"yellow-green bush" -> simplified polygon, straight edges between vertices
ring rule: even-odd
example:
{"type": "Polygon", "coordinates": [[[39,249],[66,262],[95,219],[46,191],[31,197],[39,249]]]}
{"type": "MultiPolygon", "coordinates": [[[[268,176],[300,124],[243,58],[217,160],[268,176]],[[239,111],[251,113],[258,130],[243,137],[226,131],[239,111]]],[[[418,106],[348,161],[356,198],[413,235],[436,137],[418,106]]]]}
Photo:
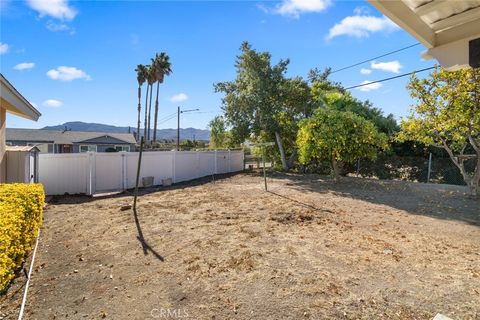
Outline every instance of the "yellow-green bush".
{"type": "Polygon", "coordinates": [[[44,204],[44,193],[43,186],[39,184],[0,184],[0,292],[4,291],[15,275],[16,270],[22,265],[29,252],[31,251],[33,242],[38,234],[42,219],[42,212],[44,204]]]}

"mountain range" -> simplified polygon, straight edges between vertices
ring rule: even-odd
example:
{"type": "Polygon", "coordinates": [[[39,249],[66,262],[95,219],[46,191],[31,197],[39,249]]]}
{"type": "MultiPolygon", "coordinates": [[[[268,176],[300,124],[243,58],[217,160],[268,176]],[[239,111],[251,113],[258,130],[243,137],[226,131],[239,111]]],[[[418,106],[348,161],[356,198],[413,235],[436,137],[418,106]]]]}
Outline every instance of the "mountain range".
{"type": "MultiPolygon", "coordinates": [[[[67,122],[60,125],[52,126],[47,126],[41,129],[44,130],[62,130],[66,129],[74,131],[101,132],[118,133],[135,132],[137,128],[117,126],[95,123],[88,123],[77,121],[74,122],[67,122]]],[[[180,128],[180,140],[191,139],[209,141],[210,131],[208,130],[192,128],[180,128]]],[[[157,139],[176,139],[177,133],[177,129],[157,129],[157,139]]],[[[143,136],[143,129],[139,130],[143,136]]]]}

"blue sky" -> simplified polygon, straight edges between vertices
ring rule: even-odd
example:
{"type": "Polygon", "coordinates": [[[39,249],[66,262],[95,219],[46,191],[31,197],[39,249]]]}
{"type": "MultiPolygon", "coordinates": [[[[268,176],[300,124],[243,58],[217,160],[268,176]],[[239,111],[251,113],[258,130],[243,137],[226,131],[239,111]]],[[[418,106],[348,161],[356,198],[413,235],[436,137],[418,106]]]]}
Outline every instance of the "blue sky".
{"type": "MultiPolygon", "coordinates": [[[[202,113],[186,114],[182,117],[182,127],[206,128],[209,120],[221,112],[221,95],[213,92],[213,83],[234,79],[235,75],[234,62],[242,41],[249,41],[255,49],[271,51],[274,63],[283,58],[291,58],[288,76],[306,76],[309,69],[329,67],[336,69],[416,43],[415,39],[384,17],[366,1],[304,0],[259,1],[102,1],[31,0],[26,1],[0,0],[0,70],[20,92],[43,113],[38,123],[11,116],[7,119],[8,126],[36,128],[72,121],[83,121],[136,127],[137,86],[135,68],[138,63],[147,63],[156,52],[166,51],[171,58],[173,74],[165,80],[160,92],[160,119],[175,112],[178,105],[186,109],[200,108],[202,113]]],[[[331,78],[349,86],[388,77],[433,65],[434,61],[421,61],[420,54],[425,48],[420,45],[390,56],[334,74],[331,78]]],[[[405,87],[408,77],[362,89],[352,89],[352,93],[361,100],[368,99],[385,112],[400,117],[407,113],[412,102],[405,87]]],[[[158,124],[160,128],[176,127],[176,119],[158,124]]]]}

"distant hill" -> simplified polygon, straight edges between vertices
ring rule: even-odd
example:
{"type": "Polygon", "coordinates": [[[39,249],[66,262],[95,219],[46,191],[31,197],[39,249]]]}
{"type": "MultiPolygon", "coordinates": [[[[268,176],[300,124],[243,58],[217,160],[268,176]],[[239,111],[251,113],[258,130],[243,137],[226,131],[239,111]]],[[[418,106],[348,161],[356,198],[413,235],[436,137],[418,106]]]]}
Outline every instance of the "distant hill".
{"type": "MultiPolygon", "coordinates": [[[[73,131],[101,132],[120,133],[129,133],[129,127],[125,127],[102,124],[94,123],[88,123],[76,121],[77,122],[67,122],[63,124],[54,126],[47,126],[41,129],[44,130],[62,130],[66,127],[73,131]]],[[[209,130],[205,130],[193,128],[180,128],[180,140],[189,139],[203,140],[207,141],[209,140],[210,132],[209,130]]],[[[176,139],[177,129],[157,129],[157,139],[176,139]]],[[[136,128],[130,127],[130,133],[136,131],[136,128]]],[[[143,136],[143,129],[141,129],[141,133],[143,136]]]]}

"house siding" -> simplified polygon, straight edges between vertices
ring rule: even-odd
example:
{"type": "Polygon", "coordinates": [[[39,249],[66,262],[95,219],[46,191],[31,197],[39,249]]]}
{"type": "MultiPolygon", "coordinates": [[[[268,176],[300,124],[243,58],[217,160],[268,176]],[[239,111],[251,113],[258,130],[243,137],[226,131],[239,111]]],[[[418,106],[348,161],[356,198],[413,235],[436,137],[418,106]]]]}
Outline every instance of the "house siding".
{"type": "Polygon", "coordinates": [[[83,145],[96,145],[97,147],[97,152],[107,152],[105,151],[109,148],[115,148],[115,146],[119,146],[120,145],[125,146],[129,146],[130,148],[129,152],[135,151],[135,145],[126,143],[105,144],[104,144],[84,143],[80,143],[78,144],[74,144],[73,147],[73,152],[75,153],[79,153],[80,151],[80,146],[83,145]]]}
{"type": "MultiPolygon", "coordinates": [[[[79,153],[81,145],[97,145],[97,152],[105,152],[109,148],[115,148],[115,146],[129,146],[129,151],[133,153],[136,149],[136,145],[117,139],[110,137],[101,137],[71,144],[72,149],[72,153],[79,153]]],[[[54,144],[53,141],[36,141],[14,140],[9,140],[6,142],[10,145],[17,145],[21,146],[32,145],[50,145],[48,148],[48,153],[63,153],[63,144],[54,144]]],[[[43,153],[45,148],[41,148],[43,153]]]]}

